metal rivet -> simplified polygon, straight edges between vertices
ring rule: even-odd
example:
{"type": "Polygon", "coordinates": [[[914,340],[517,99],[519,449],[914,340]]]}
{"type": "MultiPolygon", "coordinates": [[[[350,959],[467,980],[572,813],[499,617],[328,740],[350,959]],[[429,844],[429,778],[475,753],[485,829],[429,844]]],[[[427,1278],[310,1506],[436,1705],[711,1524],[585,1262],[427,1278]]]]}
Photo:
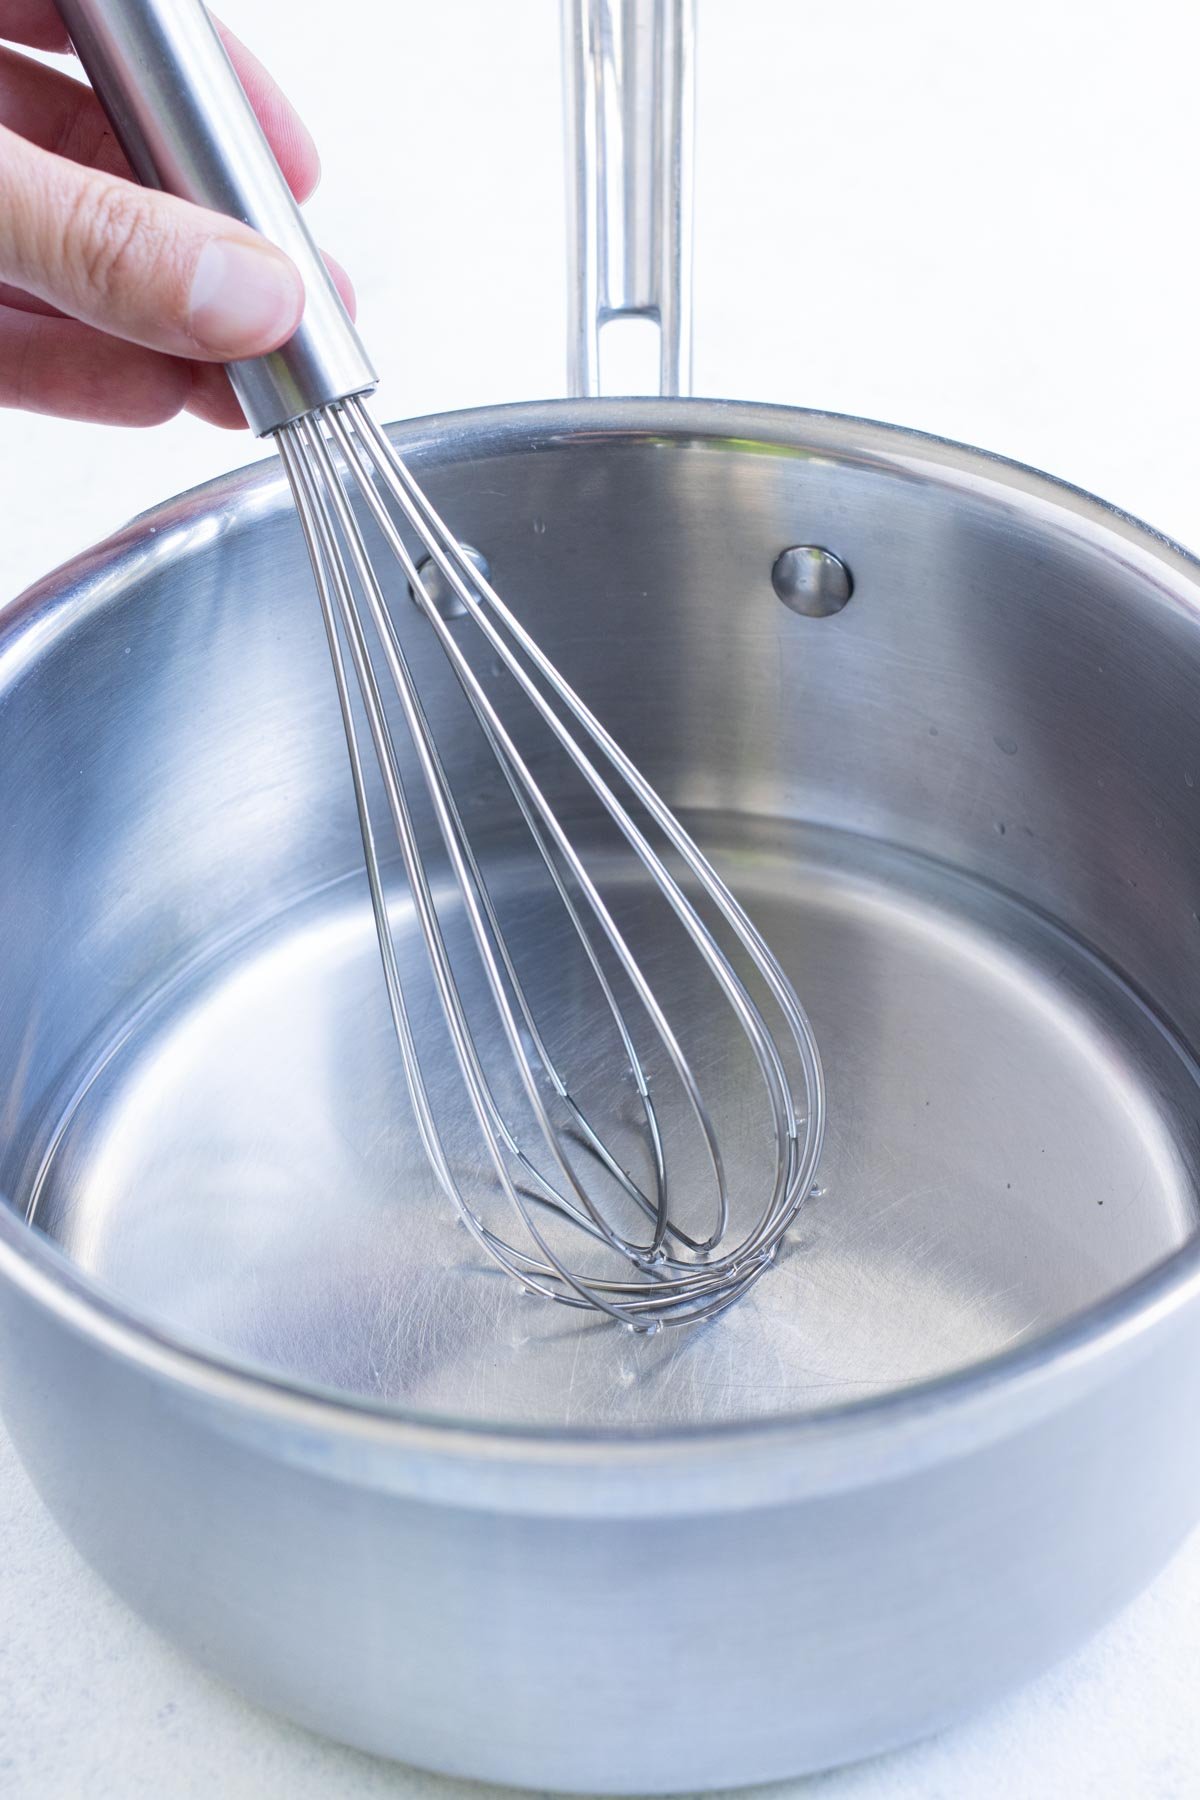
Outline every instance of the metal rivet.
{"type": "Polygon", "coordinates": [[[799,545],[785,549],[777,558],[772,569],[772,584],[779,599],[796,613],[815,618],[831,616],[839,612],[851,597],[853,590],[853,579],[847,566],[828,550],[816,545],[799,545]]]}
{"type": "MultiPolygon", "coordinates": [[[[466,604],[431,557],[427,556],[415,566],[431,604],[443,618],[448,619],[464,616],[469,610],[466,604]]],[[[490,580],[490,566],[483,554],[468,544],[461,544],[462,553],[485,580],[490,580]]],[[[410,598],[417,601],[413,586],[409,583],[410,598]]]]}

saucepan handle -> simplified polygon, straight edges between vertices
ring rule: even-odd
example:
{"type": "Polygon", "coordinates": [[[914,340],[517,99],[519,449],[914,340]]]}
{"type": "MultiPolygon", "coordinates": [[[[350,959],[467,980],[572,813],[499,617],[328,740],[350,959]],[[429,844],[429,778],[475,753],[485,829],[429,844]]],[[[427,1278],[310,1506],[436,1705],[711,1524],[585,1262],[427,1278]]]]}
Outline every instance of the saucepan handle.
{"type": "Polygon", "coordinates": [[[600,334],[605,323],[622,316],[648,317],[660,325],[660,394],[685,395],[691,389],[692,159],[693,145],[695,0],[562,0],[568,181],[569,392],[580,397],[600,394],[600,334]]]}

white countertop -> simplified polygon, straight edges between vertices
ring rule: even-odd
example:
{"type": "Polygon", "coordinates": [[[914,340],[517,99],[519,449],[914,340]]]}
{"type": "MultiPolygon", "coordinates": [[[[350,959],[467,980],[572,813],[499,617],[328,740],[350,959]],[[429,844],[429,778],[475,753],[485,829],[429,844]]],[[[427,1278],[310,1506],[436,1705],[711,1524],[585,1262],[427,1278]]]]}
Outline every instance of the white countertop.
{"type": "MultiPolygon", "coordinates": [[[[982,445],[1063,475],[1200,546],[1200,373],[1193,273],[1200,13],[1173,0],[1118,7],[1101,0],[1014,0],[1001,11],[944,0],[846,0],[824,9],[784,0],[701,0],[695,389],[888,418],[982,445]]],[[[327,175],[312,208],[321,237],[357,277],[363,329],[384,374],[380,406],[389,417],[561,392],[563,306],[557,0],[344,0],[226,0],[225,16],[270,61],[317,131],[327,175]],[[452,227],[488,275],[473,289],[448,251],[452,227]]],[[[87,1572],[43,1513],[6,1441],[0,1438],[0,1792],[38,1800],[221,1800],[450,1794],[453,1785],[333,1747],[251,1708],[164,1646],[87,1572]]],[[[981,1719],[926,1745],[790,1789],[827,1800],[981,1800],[1053,1794],[1060,1800],[1168,1800],[1200,1792],[1200,1538],[1195,1538],[1147,1594],[1078,1655],[981,1719]]],[[[154,500],[248,459],[254,446],[187,420],[133,435],[0,414],[5,597],[154,500]]]]}

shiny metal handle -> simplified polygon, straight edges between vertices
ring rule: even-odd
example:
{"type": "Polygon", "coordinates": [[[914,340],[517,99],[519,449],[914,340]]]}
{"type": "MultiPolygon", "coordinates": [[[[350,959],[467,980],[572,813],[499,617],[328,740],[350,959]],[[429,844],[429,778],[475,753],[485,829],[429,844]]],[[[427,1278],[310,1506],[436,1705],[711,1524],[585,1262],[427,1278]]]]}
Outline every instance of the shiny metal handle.
{"type": "Polygon", "coordinates": [[[569,301],[568,384],[574,396],[601,393],[599,346],[602,327],[617,316],[650,317],[660,324],[660,393],[686,395],[691,387],[692,180],[694,0],[562,0],[568,172],[569,301]]]}
{"type": "Polygon", "coordinates": [[[377,376],[312,239],[202,0],[58,0],[58,8],[88,76],[138,177],[144,183],[248,223],[289,256],[301,273],[308,296],[301,324],[288,344],[267,356],[228,365],[229,376],[251,427],[259,436],[327,402],[373,389],[377,376]]]}

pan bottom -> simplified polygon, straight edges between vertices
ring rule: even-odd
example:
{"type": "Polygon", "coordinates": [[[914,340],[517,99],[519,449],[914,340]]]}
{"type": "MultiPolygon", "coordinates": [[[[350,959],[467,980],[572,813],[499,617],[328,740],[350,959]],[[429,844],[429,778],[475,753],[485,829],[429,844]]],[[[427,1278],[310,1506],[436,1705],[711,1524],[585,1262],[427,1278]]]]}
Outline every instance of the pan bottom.
{"type": "MultiPolygon", "coordinates": [[[[821,1044],[829,1092],[828,1142],[819,1178],[775,1266],[740,1305],[714,1323],[643,1339],[529,1296],[487,1266],[435,1186],[416,1135],[383,994],[371,917],[360,879],[326,890],[210,960],[137,1014],[59,1122],[32,1199],[37,1225],[132,1309],[202,1346],[310,1383],[481,1423],[648,1428],[816,1411],[963,1367],[1040,1333],[1126,1284],[1180,1247],[1197,1230],[1197,1072],[1189,1056],[1110,968],[1010,899],[928,863],[843,835],[705,814],[692,827],[795,981],[821,1044]]],[[[535,945],[550,1005],[563,981],[553,953],[558,905],[514,856],[497,882],[535,945]]],[[[656,989],[687,1012],[689,971],[672,967],[673,936],[648,945],[656,989]]],[[[423,979],[419,938],[401,926],[401,960],[412,953],[414,992],[423,979]]]]}

